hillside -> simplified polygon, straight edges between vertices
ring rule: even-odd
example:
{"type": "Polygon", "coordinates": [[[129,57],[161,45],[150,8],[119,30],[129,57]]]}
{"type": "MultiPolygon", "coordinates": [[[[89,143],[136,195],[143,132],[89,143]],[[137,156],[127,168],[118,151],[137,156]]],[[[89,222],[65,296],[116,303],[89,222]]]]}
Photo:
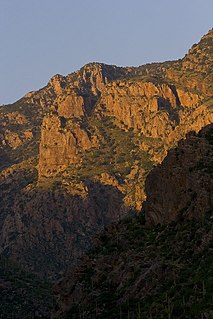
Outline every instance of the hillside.
{"type": "Polygon", "coordinates": [[[116,227],[110,229],[101,236],[98,247],[94,248],[72,276],[68,276],[54,289],[59,305],[56,312],[55,318],[73,319],[82,317],[87,318],[151,318],[156,319],[163,318],[208,318],[212,318],[212,282],[213,278],[212,267],[212,251],[210,239],[212,239],[212,211],[210,215],[206,215],[204,223],[195,220],[179,224],[175,222],[166,226],[157,226],[147,229],[139,218],[124,221],[116,227]]]}
{"type": "Polygon", "coordinates": [[[96,244],[82,260],[78,267],[67,272],[64,279],[54,288],[58,306],[55,314],[56,318],[151,318],[155,319],[166,318],[212,318],[212,295],[213,273],[212,265],[213,257],[212,250],[213,228],[213,207],[212,203],[213,193],[213,125],[202,130],[198,135],[194,135],[179,143],[177,147],[169,152],[162,164],[157,167],[148,175],[146,183],[147,198],[144,213],[132,218],[125,219],[116,224],[109,226],[96,240],[96,244]],[[150,188],[150,184],[155,186],[150,188]]]}
{"type": "Polygon", "coordinates": [[[46,281],[40,279],[34,275],[26,272],[13,263],[7,259],[1,257],[0,260],[0,316],[1,319],[8,319],[15,318],[20,319],[39,318],[46,319],[50,318],[51,312],[53,311],[54,299],[52,295],[51,289],[51,285],[46,281]]]}
{"type": "Polygon", "coordinates": [[[119,67],[98,63],[90,63],[68,76],[55,75],[44,88],[35,92],[31,92],[15,103],[0,107],[0,163],[1,167],[0,178],[0,252],[2,256],[11,258],[27,270],[52,279],[57,278],[91,246],[92,238],[107,225],[129,215],[129,211],[140,212],[146,199],[145,180],[151,169],[161,163],[170,149],[176,146],[179,141],[192,131],[196,133],[213,121],[212,96],[212,46],[213,30],[210,30],[199,43],[193,46],[182,60],[170,62],[149,64],[137,67],[119,67]]]}

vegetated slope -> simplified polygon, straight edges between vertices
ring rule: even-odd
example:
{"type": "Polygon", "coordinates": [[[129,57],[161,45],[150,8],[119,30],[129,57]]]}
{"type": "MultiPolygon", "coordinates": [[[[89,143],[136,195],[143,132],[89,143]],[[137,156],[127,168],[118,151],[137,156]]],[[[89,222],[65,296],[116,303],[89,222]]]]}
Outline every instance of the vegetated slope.
{"type": "Polygon", "coordinates": [[[190,131],[198,132],[201,128],[213,122],[211,74],[212,66],[212,43],[213,31],[211,30],[189,52],[183,59],[175,62],[155,63],[137,67],[124,68],[97,63],[86,64],[82,69],[67,76],[55,75],[45,87],[37,92],[31,92],[16,103],[0,107],[0,157],[1,163],[0,184],[0,244],[1,254],[12,258],[30,270],[53,277],[63,270],[90,247],[92,237],[106,225],[127,215],[129,210],[140,211],[146,198],[144,187],[146,176],[155,164],[161,163],[169,150],[190,131]]]}
{"type": "Polygon", "coordinates": [[[46,318],[50,318],[51,312],[54,304],[50,284],[46,282],[42,281],[34,275],[26,272],[22,270],[16,265],[12,263],[7,259],[1,257],[0,262],[0,319],[19,319],[40,318],[44,319],[46,318]]]}
{"type": "Polygon", "coordinates": [[[73,267],[55,288],[58,305],[55,317],[60,318],[151,318],[155,319],[164,318],[212,318],[213,313],[212,304],[212,295],[213,273],[212,265],[213,257],[212,247],[213,231],[213,207],[212,203],[213,189],[213,126],[208,126],[197,135],[191,136],[179,143],[177,148],[170,151],[164,161],[148,175],[146,184],[147,188],[147,201],[145,207],[145,215],[141,214],[134,218],[125,219],[116,224],[107,227],[97,240],[94,248],[81,260],[81,264],[73,271],[73,267]]]}

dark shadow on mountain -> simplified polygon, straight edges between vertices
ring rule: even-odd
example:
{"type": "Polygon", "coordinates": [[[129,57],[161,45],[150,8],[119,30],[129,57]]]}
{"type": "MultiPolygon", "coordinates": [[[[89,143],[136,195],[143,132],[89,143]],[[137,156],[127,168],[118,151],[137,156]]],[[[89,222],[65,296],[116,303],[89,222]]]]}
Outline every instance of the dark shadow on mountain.
{"type": "Polygon", "coordinates": [[[5,169],[3,168],[7,167],[7,164],[10,163],[9,157],[8,156],[4,150],[2,149],[0,149],[0,170],[5,169]]]}
{"type": "Polygon", "coordinates": [[[179,141],[177,147],[169,150],[167,155],[161,164],[157,165],[147,176],[145,184],[145,190],[147,197],[143,210],[146,216],[146,220],[148,224],[166,224],[178,220],[182,220],[196,218],[201,219],[213,206],[213,145],[213,124],[209,124],[201,129],[197,135],[193,130],[187,134],[186,138],[179,141]]]}
{"type": "Polygon", "coordinates": [[[166,111],[168,114],[170,120],[175,121],[175,122],[177,126],[180,122],[180,118],[178,112],[178,111],[180,107],[179,105],[177,110],[177,108],[173,108],[169,99],[166,99],[162,97],[158,97],[158,110],[161,111],[166,111]]]}
{"type": "Polygon", "coordinates": [[[176,99],[176,103],[178,107],[179,106],[181,105],[178,95],[175,85],[168,85],[169,87],[172,91],[175,96],[176,99]]]}
{"type": "Polygon", "coordinates": [[[90,181],[85,184],[87,191],[87,195],[81,196],[72,194],[58,185],[53,189],[32,188],[30,185],[26,186],[24,182],[28,178],[23,173],[14,180],[11,180],[11,186],[9,180],[6,180],[7,188],[4,193],[5,198],[0,208],[0,240],[1,254],[6,257],[9,257],[23,266],[27,270],[52,279],[56,278],[69,267],[75,263],[77,259],[90,248],[92,242],[92,238],[108,224],[117,221],[125,215],[129,208],[123,206],[122,200],[123,194],[116,188],[112,186],[90,181]]]}

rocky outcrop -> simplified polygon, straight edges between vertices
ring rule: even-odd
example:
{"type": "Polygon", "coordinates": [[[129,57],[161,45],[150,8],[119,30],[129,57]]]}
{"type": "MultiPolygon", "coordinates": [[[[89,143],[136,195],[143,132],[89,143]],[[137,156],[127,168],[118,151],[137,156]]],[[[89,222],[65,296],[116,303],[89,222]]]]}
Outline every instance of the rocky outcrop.
{"type": "Polygon", "coordinates": [[[42,176],[48,174],[50,175],[52,171],[58,172],[71,163],[77,163],[77,142],[74,135],[69,131],[64,130],[62,122],[58,116],[52,115],[44,118],[42,126],[40,147],[39,154],[39,175],[42,176]]]}
{"type": "Polygon", "coordinates": [[[40,177],[44,176],[48,176],[55,175],[61,171],[62,171],[71,164],[75,164],[79,163],[80,159],[78,153],[80,149],[84,150],[88,150],[92,147],[92,143],[89,138],[86,132],[78,126],[75,126],[71,131],[69,128],[70,123],[71,122],[67,123],[65,118],[52,114],[44,117],[41,131],[41,139],[39,153],[39,160],[38,171],[40,177]]]}
{"type": "Polygon", "coordinates": [[[63,89],[65,88],[67,84],[66,82],[66,78],[63,76],[59,74],[57,74],[53,76],[50,80],[48,84],[50,85],[48,86],[51,86],[54,91],[54,93],[58,96],[63,93],[63,89]]]}
{"type": "Polygon", "coordinates": [[[19,147],[22,143],[22,142],[18,134],[14,132],[9,131],[11,130],[6,130],[4,135],[4,140],[2,141],[3,145],[8,145],[13,149],[15,149],[19,147]]]}
{"type": "Polygon", "coordinates": [[[119,67],[112,65],[108,65],[101,63],[89,63],[82,68],[79,73],[79,84],[80,84],[79,88],[82,89],[82,83],[84,88],[90,88],[90,90],[94,96],[99,96],[102,91],[107,83],[112,80],[113,80],[127,76],[127,75],[132,72],[127,68],[119,67]]]}
{"type": "Polygon", "coordinates": [[[189,218],[200,218],[213,207],[213,164],[212,160],[213,156],[213,145],[208,140],[212,139],[213,127],[211,126],[198,133],[198,135],[192,134],[185,140],[180,141],[177,148],[170,150],[164,161],[149,174],[146,180],[145,188],[147,195],[146,205],[144,210],[148,224],[164,224],[178,219],[189,218]]]}
{"type": "Polygon", "coordinates": [[[25,114],[20,114],[19,112],[15,111],[16,112],[11,112],[4,114],[3,115],[1,119],[1,129],[0,148],[3,148],[8,146],[12,149],[16,149],[23,144],[23,140],[25,140],[25,134],[23,134],[14,130],[14,127],[20,126],[27,126],[28,121],[24,115],[25,114]]]}
{"type": "Polygon", "coordinates": [[[79,118],[85,115],[84,105],[84,101],[83,98],[74,92],[72,92],[72,94],[67,96],[64,101],[61,101],[58,105],[58,114],[59,116],[63,116],[65,118],[73,118],[71,117],[79,118]]]}
{"type": "MultiPolygon", "coordinates": [[[[197,112],[202,100],[202,97],[195,93],[185,91],[166,84],[160,84],[156,85],[152,82],[130,81],[120,81],[112,82],[104,89],[100,103],[100,108],[105,115],[114,116],[128,128],[132,128],[136,131],[139,131],[147,137],[160,138],[164,141],[165,145],[169,140],[174,141],[175,135],[177,135],[177,141],[180,137],[177,127],[181,126],[181,125],[187,115],[187,124],[196,130],[196,123],[191,123],[192,122],[188,115],[190,111],[190,116],[194,122],[193,116],[193,112],[197,112]]],[[[202,117],[210,124],[212,120],[212,114],[206,105],[202,105],[205,110],[202,117]],[[211,118],[209,117],[211,113],[211,118]]]]}

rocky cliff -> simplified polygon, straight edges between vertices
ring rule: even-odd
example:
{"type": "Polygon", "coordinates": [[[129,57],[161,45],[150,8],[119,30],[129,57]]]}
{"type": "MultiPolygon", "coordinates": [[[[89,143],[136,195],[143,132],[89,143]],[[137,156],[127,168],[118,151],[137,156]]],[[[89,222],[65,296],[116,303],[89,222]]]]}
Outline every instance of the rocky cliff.
{"type": "MultiPolygon", "coordinates": [[[[1,197],[0,216],[0,250],[3,255],[10,256],[31,270],[52,276],[64,269],[89,247],[93,236],[107,224],[124,216],[131,210],[140,211],[146,198],[145,187],[145,178],[152,168],[163,161],[169,149],[175,147],[180,139],[184,139],[190,131],[198,132],[201,128],[213,122],[211,73],[212,69],[212,40],[213,32],[211,29],[188,53],[183,59],[171,62],[149,64],[142,66],[125,68],[96,63],[89,63],[80,70],[66,76],[55,75],[43,89],[29,93],[16,103],[0,107],[0,163],[1,167],[0,178],[0,193],[1,197]]],[[[153,212],[153,221],[157,212],[156,207],[153,212]]]]}

